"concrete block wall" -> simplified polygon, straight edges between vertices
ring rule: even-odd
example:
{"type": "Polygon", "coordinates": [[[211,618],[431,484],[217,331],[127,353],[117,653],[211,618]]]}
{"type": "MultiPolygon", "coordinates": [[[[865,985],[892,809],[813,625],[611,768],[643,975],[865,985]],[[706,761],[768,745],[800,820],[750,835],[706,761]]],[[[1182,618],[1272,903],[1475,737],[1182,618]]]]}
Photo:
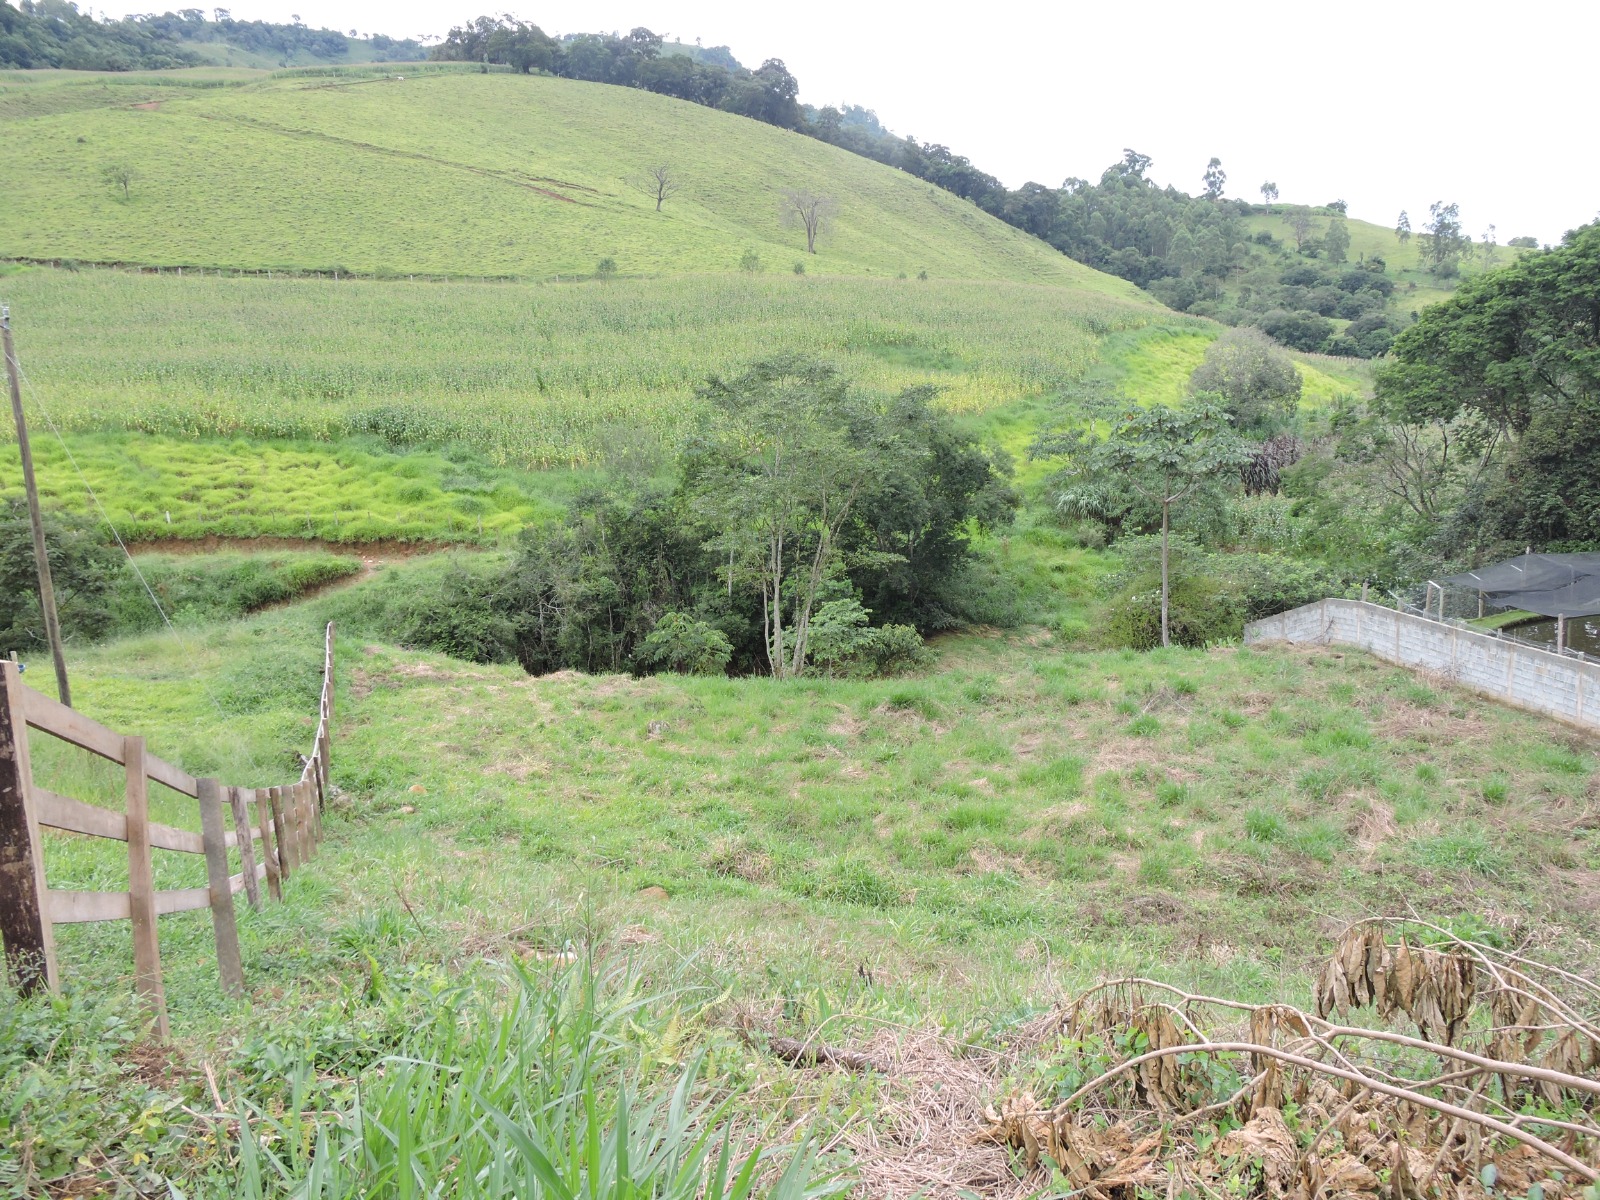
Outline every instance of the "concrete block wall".
{"type": "Polygon", "coordinates": [[[1586,662],[1374,604],[1348,600],[1328,599],[1246,625],[1245,644],[1274,642],[1340,644],[1361,648],[1388,662],[1432,671],[1467,689],[1509,704],[1600,733],[1600,664],[1586,662]]]}

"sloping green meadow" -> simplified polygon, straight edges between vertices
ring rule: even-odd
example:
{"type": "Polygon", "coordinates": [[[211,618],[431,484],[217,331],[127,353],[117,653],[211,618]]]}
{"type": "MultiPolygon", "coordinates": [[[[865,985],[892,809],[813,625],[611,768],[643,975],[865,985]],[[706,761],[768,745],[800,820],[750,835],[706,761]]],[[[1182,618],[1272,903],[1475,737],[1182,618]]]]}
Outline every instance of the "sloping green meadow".
{"type": "MultiPolygon", "coordinates": [[[[298,1008],[360,962],[366,943],[340,931],[381,925],[385,963],[415,956],[461,966],[512,944],[551,953],[627,926],[644,961],[662,965],[699,953],[704,986],[749,1000],[826,988],[858,1013],[984,1025],[1106,968],[1158,974],[1249,994],[1299,995],[1331,925],[1375,911],[1408,911],[1583,956],[1596,924],[1585,893],[1597,860],[1593,748],[1560,727],[1415,678],[1360,654],[1289,648],[1070,653],[1045,636],[944,638],[928,673],[885,682],[525,674],[369,643],[362,626],[374,589],[404,588],[415,566],[391,566],[377,581],[250,619],[73,652],[82,711],[110,724],[147,731],[153,750],[192,770],[250,784],[277,779],[311,728],[324,619],[340,620],[338,801],[324,855],[294,888],[317,903],[241,915],[255,1003],[268,1012],[298,1008]],[[303,972],[302,951],[271,939],[291,919],[304,924],[322,975],[303,972]]],[[[204,919],[173,918],[172,997],[190,1034],[230,1010],[210,985],[204,919]]],[[[62,958],[71,979],[122,991],[132,964],[123,925],[64,929],[62,958]]],[[[48,852],[54,887],[115,887],[127,868],[115,845],[52,836],[48,852]]],[[[57,749],[39,754],[40,783],[116,803],[120,777],[57,749]]]]}
{"type": "Polygon", "coordinates": [[[831,359],[863,387],[887,394],[922,384],[937,386],[950,409],[973,413],[1058,390],[1080,377],[1094,360],[1101,336],[1162,320],[1164,311],[1144,302],[1073,289],[1022,284],[734,275],[561,284],[429,283],[158,276],[36,268],[0,279],[0,294],[11,302],[22,364],[54,420],[66,431],[123,430],[190,438],[209,436],[333,440],[364,433],[398,445],[457,442],[474,448],[499,464],[578,466],[625,445],[676,443],[695,411],[694,389],[712,373],[737,371],[756,358],[789,352],[831,359]]]}
{"type": "Polygon", "coordinates": [[[613,258],[620,273],[737,272],[747,250],[781,273],[803,258],[809,270],[832,274],[1014,280],[1135,297],[1132,285],[1084,267],[942,190],[864,158],[789,131],[634,89],[549,78],[398,68],[391,74],[361,70],[316,78],[279,77],[259,84],[162,94],[148,103],[53,113],[37,92],[5,126],[8,168],[0,182],[0,257],[59,258],[169,265],[533,277],[593,273],[600,258],[613,258]],[[804,235],[780,222],[779,202],[786,187],[830,195],[836,211],[813,256],[806,254],[804,235]],[[628,181],[662,160],[674,163],[685,185],[661,210],[628,181]],[[114,161],[137,176],[126,198],[100,175],[114,161]]]}

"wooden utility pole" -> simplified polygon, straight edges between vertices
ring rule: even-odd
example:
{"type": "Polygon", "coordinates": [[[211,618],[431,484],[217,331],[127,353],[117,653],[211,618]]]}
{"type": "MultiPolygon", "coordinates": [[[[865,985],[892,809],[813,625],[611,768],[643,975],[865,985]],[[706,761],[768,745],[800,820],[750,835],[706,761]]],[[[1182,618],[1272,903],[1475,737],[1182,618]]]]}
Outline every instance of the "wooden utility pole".
{"type": "Polygon", "coordinates": [[[0,332],[9,384],[10,399],[19,446],[26,495],[31,521],[41,607],[53,659],[60,701],[70,708],[72,703],[53,586],[50,571],[31,451],[21,398],[19,370],[14,349],[8,306],[0,305],[0,332]]]}

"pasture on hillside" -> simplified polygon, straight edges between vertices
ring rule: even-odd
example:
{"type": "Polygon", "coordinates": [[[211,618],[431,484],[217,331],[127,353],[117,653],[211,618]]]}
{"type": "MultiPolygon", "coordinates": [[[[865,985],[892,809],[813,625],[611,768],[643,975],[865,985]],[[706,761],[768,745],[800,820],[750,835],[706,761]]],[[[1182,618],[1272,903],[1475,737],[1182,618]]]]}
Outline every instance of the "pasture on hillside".
{"type": "Polygon", "coordinates": [[[1007,280],[1060,285],[1129,299],[1139,295],[1131,285],[1083,266],[941,189],[804,135],[639,90],[569,80],[437,68],[290,73],[251,85],[169,90],[145,102],[51,113],[49,98],[36,91],[4,124],[9,168],[0,183],[0,256],[195,267],[541,278],[592,274],[602,257],[624,274],[739,271],[748,252],[769,272],[790,272],[793,263],[826,274],[1007,280]],[[813,257],[802,234],[779,222],[785,188],[830,196],[835,209],[813,257]],[[659,162],[672,162],[684,186],[661,210],[629,182],[659,162]],[[115,162],[136,175],[126,195],[106,185],[101,172],[115,162]]]}

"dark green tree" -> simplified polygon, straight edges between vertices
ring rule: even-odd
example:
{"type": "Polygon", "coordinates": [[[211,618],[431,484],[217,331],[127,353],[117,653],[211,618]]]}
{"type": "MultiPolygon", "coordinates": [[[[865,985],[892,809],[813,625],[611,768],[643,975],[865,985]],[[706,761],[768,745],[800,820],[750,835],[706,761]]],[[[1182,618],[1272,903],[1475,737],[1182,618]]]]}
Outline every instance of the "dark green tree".
{"type": "Polygon", "coordinates": [[[1600,222],[1573,230],[1554,251],[1524,254],[1517,262],[1467,281],[1448,299],[1423,311],[1418,321],[1395,339],[1391,361],[1377,373],[1375,404],[1390,419],[1416,427],[1442,422],[1458,429],[1471,447],[1493,446],[1498,468],[1485,485],[1482,524],[1487,534],[1526,542],[1600,544],[1600,366],[1600,222]]]}
{"type": "Polygon", "coordinates": [[[1227,176],[1223,169],[1219,158],[1213,155],[1210,159],[1202,177],[1205,197],[1210,200],[1217,200],[1221,198],[1226,182],[1227,176]]]}

